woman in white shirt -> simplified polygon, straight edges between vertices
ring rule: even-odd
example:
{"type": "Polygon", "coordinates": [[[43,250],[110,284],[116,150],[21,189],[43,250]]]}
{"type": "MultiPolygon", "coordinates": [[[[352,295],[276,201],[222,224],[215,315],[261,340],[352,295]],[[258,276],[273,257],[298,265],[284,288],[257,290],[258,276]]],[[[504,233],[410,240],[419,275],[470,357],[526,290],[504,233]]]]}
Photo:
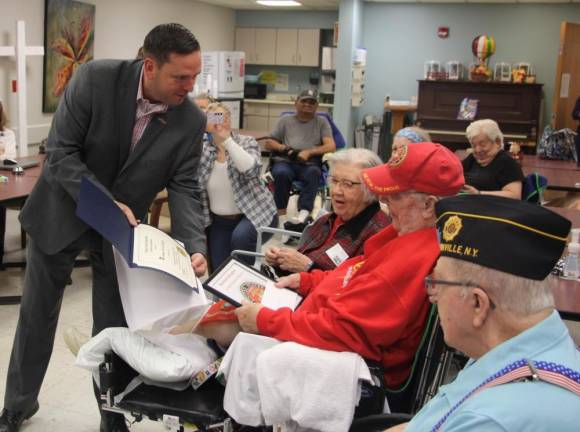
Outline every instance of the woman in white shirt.
{"type": "MultiPolygon", "coordinates": [[[[16,157],[16,141],[14,132],[6,127],[7,120],[2,103],[0,100],[0,160],[3,160],[7,158],[12,158],[16,157]]],[[[6,219],[6,208],[0,205],[0,267],[2,267],[4,248],[4,239],[6,219]]]]}
{"type": "MultiPolygon", "coordinates": [[[[231,132],[230,112],[227,107],[216,101],[208,106],[207,138],[204,142],[200,165],[199,178],[203,208],[207,230],[208,244],[211,267],[215,270],[226,260],[233,249],[255,250],[257,238],[256,228],[262,226],[277,227],[277,212],[272,194],[261,181],[261,154],[259,145],[254,138],[231,132]]],[[[254,259],[245,258],[249,263],[254,259]]]]}
{"type": "Polygon", "coordinates": [[[15,136],[14,132],[6,127],[7,119],[3,106],[2,102],[0,100],[0,160],[3,160],[7,158],[12,158],[16,157],[16,143],[15,136]]]}

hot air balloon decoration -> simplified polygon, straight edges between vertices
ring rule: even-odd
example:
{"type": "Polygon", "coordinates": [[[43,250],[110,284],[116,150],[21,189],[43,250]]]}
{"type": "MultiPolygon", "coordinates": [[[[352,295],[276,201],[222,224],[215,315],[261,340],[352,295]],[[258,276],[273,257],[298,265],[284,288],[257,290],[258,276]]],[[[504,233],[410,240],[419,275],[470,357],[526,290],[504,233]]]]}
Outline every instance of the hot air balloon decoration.
{"type": "Polygon", "coordinates": [[[496,46],[494,38],[487,35],[479,35],[474,38],[471,46],[473,55],[476,57],[477,61],[470,69],[470,78],[474,81],[487,81],[491,79],[492,75],[492,70],[488,67],[489,59],[495,52],[496,46]]]}

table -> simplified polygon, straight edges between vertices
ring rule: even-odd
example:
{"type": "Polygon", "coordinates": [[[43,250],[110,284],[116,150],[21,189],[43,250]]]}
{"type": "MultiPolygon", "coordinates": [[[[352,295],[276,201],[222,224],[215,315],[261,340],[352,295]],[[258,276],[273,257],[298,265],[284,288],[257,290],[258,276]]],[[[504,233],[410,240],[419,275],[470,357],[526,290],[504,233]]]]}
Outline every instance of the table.
{"type": "Polygon", "coordinates": [[[572,222],[572,228],[580,228],[580,210],[573,209],[562,207],[557,207],[545,206],[545,207],[566,218],[572,222]]]}
{"type": "Polygon", "coordinates": [[[523,155],[520,161],[524,175],[527,175],[536,172],[548,179],[548,189],[566,191],[576,192],[580,191],[580,169],[574,161],[566,161],[542,159],[534,155],[523,155]]]}
{"type": "Polygon", "coordinates": [[[520,162],[522,167],[531,168],[551,169],[568,170],[580,170],[577,166],[575,162],[570,160],[569,161],[555,160],[543,159],[535,155],[521,154],[520,162]]]}
{"type": "Polygon", "coordinates": [[[523,174],[527,175],[535,172],[547,178],[548,180],[548,185],[547,189],[571,192],[580,192],[580,170],[573,170],[562,168],[546,168],[538,167],[522,166],[523,174]]]}
{"type": "MultiPolygon", "coordinates": [[[[535,155],[529,155],[525,154],[521,157],[520,162],[524,176],[535,172],[547,178],[548,180],[548,189],[555,190],[573,192],[580,192],[580,168],[576,166],[575,161],[568,161],[550,160],[542,159],[535,155]]],[[[454,152],[461,161],[467,156],[466,150],[458,150],[454,152]]]]}
{"type": "Polygon", "coordinates": [[[385,103],[384,106],[385,111],[391,111],[392,115],[391,132],[394,136],[399,130],[403,128],[406,114],[410,112],[417,112],[417,105],[412,103],[398,104],[385,103]]]}
{"type": "MultiPolygon", "coordinates": [[[[20,200],[27,197],[36,183],[37,180],[41,173],[42,168],[42,164],[44,160],[44,155],[39,155],[35,157],[39,160],[40,165],[35,167],[31,167],[24,170],[24,174],[16,175],[9,171],[0,170],[0,175],[8,177],[9,181],[0,183],[0,203],[4,205],[11,205],[12,202],[20,200]]],[[[30,160],[30,157],[25,158],[30,160]]]]}
{"type": "MultiPolygon", "coordinates": [[[[45,155],[38,155],[33,158],[37,158],[41,165],[24,169],[24,174],[16,175],[9,171],[0,170],[0,175],[8,176],[8,182],[4,182],[0,183],[0,203],[4,206],[17,206],[21,207],[35,185],[41,173],[45,155]]],[[[19,303],[21,296],[0,296],[0,305],[16,304],[19,303]]],[[[5,263],[4,267],[23,267],[26,263],[5,263]]],[[[5,230],[4,220],[0,227],[0,235],[4,236],[5,230]]],[[[17,161],[22,158],[16,158],[17,161]]],[[[25,158],[30,160],[30,157],[25,158]]]]}

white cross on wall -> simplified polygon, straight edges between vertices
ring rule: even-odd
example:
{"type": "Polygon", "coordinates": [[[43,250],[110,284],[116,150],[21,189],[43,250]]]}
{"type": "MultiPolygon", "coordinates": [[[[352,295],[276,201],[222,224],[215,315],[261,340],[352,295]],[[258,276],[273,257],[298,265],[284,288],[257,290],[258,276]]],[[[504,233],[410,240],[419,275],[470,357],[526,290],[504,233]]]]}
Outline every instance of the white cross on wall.
{"type": "Polygon", "coordinates": [[[25,31],[25,22],[20,20],[16,22],[16,46],[0,46],[0,56],[15,56],[17,63],[17,90],[18,112],[18,156],[27,156],[28,138],[27,107],[27,99],[26,94],[27,90],[26,67],[26,56],[37,55],[44,55],[44,46],[26,46],[25,31]]]}

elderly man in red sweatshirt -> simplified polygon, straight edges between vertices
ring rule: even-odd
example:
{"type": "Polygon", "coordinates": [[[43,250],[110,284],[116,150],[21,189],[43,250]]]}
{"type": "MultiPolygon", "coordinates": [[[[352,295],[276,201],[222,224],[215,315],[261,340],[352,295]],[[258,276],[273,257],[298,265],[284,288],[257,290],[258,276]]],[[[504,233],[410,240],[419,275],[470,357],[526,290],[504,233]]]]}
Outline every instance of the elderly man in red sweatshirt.
{"type": "Polygon", "coordinates": [[[389,163],[363,171],[364,186],[377,195],[389,208],[392,224],[365,242],[364,254],[347,260],[334,270],[294,274],[280,279],[277,286],[298,290],[305,298],[301,306],[294,311],[287,308],[272,310],[257,304],[244,305],[236,310],[240,325],[244,331],[326,350],[355,352],[365,359],[382,365],[387,386],[394,387],[404,382],[410,372],[413,357],[419,343],[429,308],[424,279],[432,270],[440,253],[436,229],[435,204],[439,197],[455,195],[464,183],[462,166],[456,156],[443,146],[431,143],[422,143],[404,147],[389,163]]]}

